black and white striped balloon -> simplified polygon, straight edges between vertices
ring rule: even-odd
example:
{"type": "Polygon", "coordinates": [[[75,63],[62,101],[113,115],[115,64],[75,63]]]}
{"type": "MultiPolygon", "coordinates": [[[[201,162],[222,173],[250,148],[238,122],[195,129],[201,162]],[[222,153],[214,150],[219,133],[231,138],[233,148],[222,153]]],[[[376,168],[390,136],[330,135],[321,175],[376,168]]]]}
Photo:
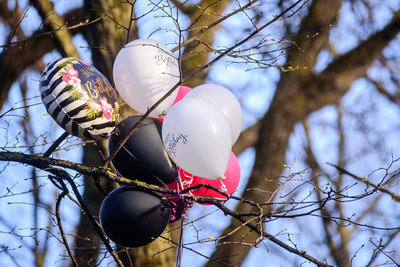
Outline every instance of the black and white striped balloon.
{"type": "Polygon", "coordinates": [[[93,66],[78,59],[72,58],[62,58],[48,64],[42,74],[39,87],[42,101],[48,112],[56,122],[70,134],[85,139],[96,139],[107,138],[113,130],[117,122],[119,115],[119,109],[117,93],[104,76],[93,66]]]}

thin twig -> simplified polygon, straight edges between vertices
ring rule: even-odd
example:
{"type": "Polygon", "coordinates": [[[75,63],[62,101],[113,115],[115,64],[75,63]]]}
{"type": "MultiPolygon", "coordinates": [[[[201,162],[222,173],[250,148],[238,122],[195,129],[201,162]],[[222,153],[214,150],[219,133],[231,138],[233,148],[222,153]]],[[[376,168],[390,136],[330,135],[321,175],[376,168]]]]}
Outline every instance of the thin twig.
{"type": "Polygon", "coordinates": [[[214,27],[221,23],[225,20],[231,17],[239,12],[244,10],[246,9],[255,3],[259,1],[260,0],[252,0],[247,4],[240,8],[228,14],[212,23],[206,27],[204,27],[195,34],[192,37],[176,47],[172,49],[172,52],[174,52],[179,49],[186,46],[196,40],[200,35],[214,27]]]}
{"type": "Polygon", "coordinates": [[[63,242],[64,245],[70,258],[71,259],[74,266],[77,267],[79,266],[70,248],[67,240],[65,235],[62,223],[60,212],[60,207],[61,201],[68,193],[68,191],[63,191],[58,197],[57,199],[55,208],[57,223],[63,242]]]}
{"type": "Polygon", "coordinates": [[[119,258],[115,251],[112,248],[108,240],[105,236],[97,221],[95,219],[86,205],[80,194],[80,193],[74,182],[67,172],[61,170],[55,169],[51,169],[53,170],[46,170],[56,175],[60,175],[62,178],[67,180],[71,187],[77,199],[92,225],[107,249],[114,259],[116,263],[119,267],[124,267],[123,263],[122,262],[119,258]]]}
{"type": "Polygon", "coordinates": [[[370,182],[366,178],[362,178],[357,176],[353,174],[341,167],[334,164],[328,163],[326,164],[330,165],[338,170],[338,171],[351,177],[367,185],[368,186],[375,188],[377,190],[387,194],[391,196],[393,200],[397,201],[395,202],[400,202],[400,195],[394,193],[380,186],[382,185],[379,184],[375,185],[374,183],[370,182]]]}

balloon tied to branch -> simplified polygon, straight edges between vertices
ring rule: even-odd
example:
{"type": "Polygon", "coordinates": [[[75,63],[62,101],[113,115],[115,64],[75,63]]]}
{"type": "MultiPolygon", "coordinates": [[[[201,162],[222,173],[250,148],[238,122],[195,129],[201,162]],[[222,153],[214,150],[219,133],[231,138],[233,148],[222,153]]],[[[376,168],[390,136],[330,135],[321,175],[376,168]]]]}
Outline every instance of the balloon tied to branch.
{"type": "Polygon", "coordinates": [[[180,81],[179,61],[165,45],[153,40],[139,39],[127,44],[118,54],[114,62],[113,75],[116,87],[116,91],[101,73],[91,65],[75,58],[64,58],[48,64],[41,77],[40,88],[42,100],[48,112],[61,127],[67,130],[44,155],[49,156],[64,138],[70,134],[85,139],[93,140],[108,138],[108,145],[111,162],[117,173],[123,177],[168,188],[172,192],[163,195],[142,187],[122,186],[112,191],[104,200],[100,209],[100,223],[107,236],[116,244],[127,247],[134,247],[146,245],[161,235],[168,223],[183,219],[186,211],[191,207],[192,203],[181,191],[186,189],[187,194],[193,198],[210,198],[225,202],[236,190],[240,179],[240,166],[238,160],[231,150],[240,133],[242,125],[242,113],[240,103],[231,91],[219,85],[213,84],[202,84],[193,89],[183,86],[172,92],[180,81]],[[118,123],[119,111],[117,92],[130,107],[142,113],[149,113],[148,118],[139,115],[126,118],[118,123]]]}

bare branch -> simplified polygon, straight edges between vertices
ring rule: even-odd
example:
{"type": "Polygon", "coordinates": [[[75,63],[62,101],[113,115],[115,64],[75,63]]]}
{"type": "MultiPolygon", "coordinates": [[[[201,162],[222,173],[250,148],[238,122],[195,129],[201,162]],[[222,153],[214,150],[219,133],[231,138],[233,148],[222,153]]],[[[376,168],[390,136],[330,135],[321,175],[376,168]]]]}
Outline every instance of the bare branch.
{"type": "Polygon", "coordinates": [[[328,165],[332,165],[331,166],[336,168],[339,172],[347,175],[365,184],[370,187],[375,188],[375,189],[391,196],[393,200],[397,201],[395,202],[400,202],[400,195],[394,193],[382,187],[382,185],[380,184],[375,185],[375,184],[367,180],[368,177],[367,176],[363,178],[357,176],[353,174],[341,167],[334,164],[328,163],[328,165]]]}
{"type": "MultiPolygon", "coordinates": [[[[33,34],[34,38],[29,38],[25,41],[18,43],[18,45],[5,48],[0,55],[0,80],[2,81],[0,85],[0,108],[2,107],[7,98],[10,87],[25,70],[30,67],[43,57],[47,53],[55,49],[57,47],[51,34],[41,35],[47,31],[43,30],[36,32],[33,34]],[[35,54],[31,52],[35,50],[35,54]]],[[[80,8],[69,11],[64,17],[67,24],[74,24],[75,20],[81,22],[85,16],[84,9],[80,8]]],[[[74,31],[75,34],[78,31],[74,31]]]]}
{"type": "MultiPolygon", "coordinates": [[[[58,227],[60,231],[61,236],[65,247],[69,256],[73,263],[75,267],[77,267],[79,266],[74,256],[73,255],[68,243],[67,239],[66,239],[64,231],[60,214],[60,207],[61,201],[68,193],[68,191],[63,191],[58,197],[56,203],[56,210],[55,210],[58,227]]],[[[66,190],[66,186],[64,189],[66,190]]]]}
{"type": "Polygon", "coordinates": [[[259,137],[260,121],[257,121],[256,123],[249,127],[241,133],[237,141],[234,145],[232,151],[236,154],[234,155],[239,155],[247,149],[247,148],[252,147],[255,145],[259,137]]]}
{"type": "Polygon", "coordinates": [[[72,41],[72,34],[67,30],[63,30],[66,24],[63,18],[56,13],[54,9],[54,4],[46,0],[30,0],[33,6],[35,7],[45,23],[50,26],[54,33],[59,46],[59,48],[63,57],[72,57],[79,58],[79,54],[76,49],[72,41]]]}

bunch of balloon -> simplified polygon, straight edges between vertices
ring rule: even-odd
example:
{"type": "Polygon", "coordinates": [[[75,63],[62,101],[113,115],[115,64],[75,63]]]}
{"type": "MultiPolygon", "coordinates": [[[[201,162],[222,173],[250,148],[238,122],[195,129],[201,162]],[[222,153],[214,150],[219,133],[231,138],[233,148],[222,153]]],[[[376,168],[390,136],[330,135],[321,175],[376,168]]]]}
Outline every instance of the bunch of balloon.
{"type": "MultiPolygon", "coordinates": [[[[162,129],[162,138],[167,152],[173,161],[179,166],[180,182],[170,184],[168,187],[182,189],[200,184],[204,184],[220,190],[228,195],[232,194],[237,188],[240,178],[240,166],[236,157],[231,151],[232,146],[236,141],[241,131],[242,115],[240,103],[234,95],[227,89],[221,86],[213,84],[204,84],[186,92],[183,98],[169,109],[164,118],[162,129]]],[[[227,197],[210,188],[202,188],[191,190],[190,193],[197,196],[208,197],[225,201],[227,197]]]]}
{"type": "Polygon", "coordinates": [[[66,131],[47,151],[43,156],[49,156],[64,139],[70,134],[88,140],[96,140],[108,137],[114,129],[119,116],[119,109],[117,93],[106,78],[93,66],[81,60],[69,57],[71,58],[62,58],[49,63],[42,73],[39,86],[42,101],[51,117],[66,131]]]}
{"type": "MultiPolygon", "coordinates": [[[[170,107],[182,98],[191,89],[181,86],[160,103],[148,116],[152,118],[147,118],[129,138],[126,143],[122,144],[140,118],[140,116],[136,116],[125,119],[118,124],[115,131],[109,140],[109,154],[116,153],[112,161],[114,168],[126,178],[137,179],[148,183],[165,186],[178,178],[178,169],[165,150],[161,137],[161,129],[162,117],[170,107]]],[[[138,39],[127,44],[118,54],[114,62],[113,75],[116,87],[122,99],[132,108],[142,113],[146,113],[148,109],[158,102],[166,93],[177,85],[180,77],[178,61],[167,47],[156,41],[147,39],[138,39]]],[[[172,208],[173,213],[171,217],[172,221],[181,215],[175,216],[177,211],[176,204],[172,199],[176,199],[168,195],[172,208]]]]}

